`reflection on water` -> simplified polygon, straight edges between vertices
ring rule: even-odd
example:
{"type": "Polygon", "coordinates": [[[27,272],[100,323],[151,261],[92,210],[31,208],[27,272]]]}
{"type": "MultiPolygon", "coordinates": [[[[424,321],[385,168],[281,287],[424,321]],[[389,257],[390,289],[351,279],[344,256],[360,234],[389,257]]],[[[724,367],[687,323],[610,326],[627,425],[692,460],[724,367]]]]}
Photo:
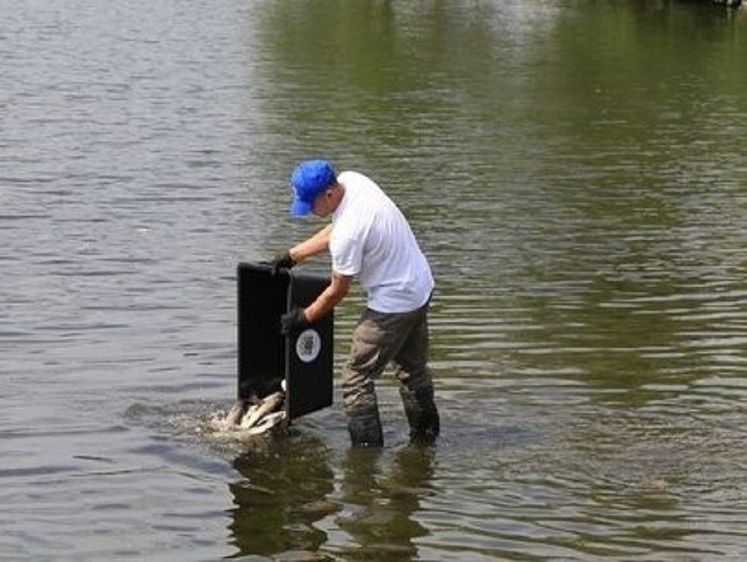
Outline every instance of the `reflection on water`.
{"type": "Polygon", "coordinates": [[[340,485],[340,498],[346,509],[336,517],[335,523],[351,537],[353,543],[342,547],[340,554],[346,559],[410,560],[418,554],[417,539],[429,535],[428,529],[418,520],[416,515],[423,500],[434,493],[431,482],[433,475],[434,451],[428,447],[406,446],[395,450],[391,458],[383,458],[382,450],[360,449],[349,449],[342,468],[342,481],[340,485]],[[391,467],[387,471],[383,466],[391,467]]]}
{"type": "Polygon", "coordinates": [[[276,553],[291,551],[315,552],[328,540],[324,532],[313,525],[318,521],[339,508],[325,498],[333,491],[333,472],[329,462],[330,452],[322,441],[316,437],[302,436],[294,439],[279,438],[265,441],[234,460],[233,467],[245,478],[229,485],[236,506],[231,511],[232,522],[229,526],[231,541],[241,554],[258,554],[270,556],[276,553]]]}
{"type": "Polygon", "coordinates": [[[431,486],[434,458],[434,449],[404,446],[392,452],[363,448],[348,450],[337,473],[329,460],[334,455],[319,438],[296,432],[292,437],[264,441],[235,460],[233,466],[245,478],[230,485],[236,507],[231,510],[232,522],[229,527],[233,542],[241,554],[260,554],[270,556],[276,553],[317,560],[315,553],[325,546],[335,533],[344,532],[347,538],[331,550],[330,554],[344,559],[411,560],[419,551],[414,541],[429,534],[415,516],[423,499],[435,493],[431,486]]]}
{"type": "MultiPolygon", "coordinates": [[[[745,10],[725,10],[698,2],[403,2],[317,0],[313,2],[134,0],[126,2],[11,0],[0,3],[0,44],[6,54],[0,79],[0,354],[0,435],[3,445],[0,558],[212,560],[219,558],[430,560],[740,560],[747,549],[745,414],[747,359],[747,176],[742,125],[746,117],[745,10]],[[432,355],[444,433],[435,449],[408,448],[406,423],[392,378],[381,379],[380,400],[388,447],[381,451],[349,450],[343,412],[336,406],[298,421],[289,434],[240,445],[209,433],[209,421],[235,398],[235,268],[237,261],[265,259],[320,225],[288,217],[287,173],[299,158],[318,154],[370,174],[402,205],[431,260],[438,281],[432,309],[432,355]]],[[[353,298],[335,314],[339,364],[360,303],[353,298]]],[[[322,258],[302,268],[325,273],[329,264],[322,258]]]]}

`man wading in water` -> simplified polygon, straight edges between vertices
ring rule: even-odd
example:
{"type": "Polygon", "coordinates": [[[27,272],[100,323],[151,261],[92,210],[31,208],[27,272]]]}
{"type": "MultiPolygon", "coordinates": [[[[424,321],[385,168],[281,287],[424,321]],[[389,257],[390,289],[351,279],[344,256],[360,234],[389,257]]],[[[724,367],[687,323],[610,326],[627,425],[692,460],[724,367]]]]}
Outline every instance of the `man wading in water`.
{"type": "Polygon", "coordinates": [[[368,177],[351,170],[336,175],[331,165],[325,160],[308,160],[300,163],[290,176],[294,194],[290,212],[299,217],[310,212],[319,217],[331,217],[331,223],[312,236],[272,259],[274,268],[289,268],[310,257],[328,250],[332,260],[331,284],[306,308],[296,308],[281,317],[281,328],[284,333],[300,329],[322,318],[348,294],[355,276],[366,294],[367,304],[354,330],[350,355],[342,374],[343,401],[352,444],[358,446],[383,446],[383,438],[374,383],[390,362],[394,365],[413,443],[432,444],[439,433],[439,416],[434,400],[434,390],[428,362],[428,309],[434,282],[428,262],[421,250],[405,217],[391,199],[368,177]]]}

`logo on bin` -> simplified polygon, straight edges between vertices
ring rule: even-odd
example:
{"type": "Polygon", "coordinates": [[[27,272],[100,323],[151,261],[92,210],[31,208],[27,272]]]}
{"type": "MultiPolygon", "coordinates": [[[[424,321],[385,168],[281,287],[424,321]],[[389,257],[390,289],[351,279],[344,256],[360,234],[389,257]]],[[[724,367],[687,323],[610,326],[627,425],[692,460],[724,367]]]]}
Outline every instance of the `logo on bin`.
{"type": "Polygon", "coordinates": [[[311,363],[317,358],[321,350],[321,338],[319,334],[316,330],[309,328],[302,332],[299,336],[296,342],[296,352],[299,359],[305,363],[311,363]]]}

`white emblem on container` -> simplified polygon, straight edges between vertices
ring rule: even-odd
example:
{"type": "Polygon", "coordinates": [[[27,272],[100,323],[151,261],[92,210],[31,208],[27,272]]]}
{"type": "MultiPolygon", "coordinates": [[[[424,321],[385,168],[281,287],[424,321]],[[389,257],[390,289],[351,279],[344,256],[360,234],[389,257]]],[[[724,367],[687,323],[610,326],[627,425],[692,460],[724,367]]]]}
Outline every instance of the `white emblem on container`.
{"type": "Polygon", "coordinates": [[[319,334],[316,330],[309,328],[302,332],[299,336],[296,342],[296,352],[299,359],[305,363],[311,363],[317,358],[321,350],[321,338],[319,334]]]}

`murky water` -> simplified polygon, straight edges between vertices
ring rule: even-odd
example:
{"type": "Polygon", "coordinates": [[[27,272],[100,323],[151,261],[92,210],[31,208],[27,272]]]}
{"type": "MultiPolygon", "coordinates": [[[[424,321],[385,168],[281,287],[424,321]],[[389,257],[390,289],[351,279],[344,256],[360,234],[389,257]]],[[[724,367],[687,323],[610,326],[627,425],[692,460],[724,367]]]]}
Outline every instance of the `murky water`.
{"type": "MultiPolygon", "coordinates": [[[[5,559],[292,560],[742,560],[747,553],[747,410],[747,163],[745,141],[747,76],[746,15],[691,3],[643,2],[353,2],[5,0],[0,7],[0,288],[1,557],[5,559]],[[290,434],[242,445],[210,432],[210,419],[230,406],[236,390],[235,266],[238,262],[265,259],[321,225],[288,217],[287,173],[299,158],[318,153],[377,178],[406,211],[433,263],[438,285],[432,313],[432,351],[444,436],[432,451],[406,447],[406,423],[391,378],[379,386],[387,447],[381,451],[350,451],[340,404],[296,423],[290,434]]],[[[337,311],[338,362],[343,360],[359,304],[353,298],[337,311]]],[[[325,273],[323,259],[308,268],[325,273]]]]}

